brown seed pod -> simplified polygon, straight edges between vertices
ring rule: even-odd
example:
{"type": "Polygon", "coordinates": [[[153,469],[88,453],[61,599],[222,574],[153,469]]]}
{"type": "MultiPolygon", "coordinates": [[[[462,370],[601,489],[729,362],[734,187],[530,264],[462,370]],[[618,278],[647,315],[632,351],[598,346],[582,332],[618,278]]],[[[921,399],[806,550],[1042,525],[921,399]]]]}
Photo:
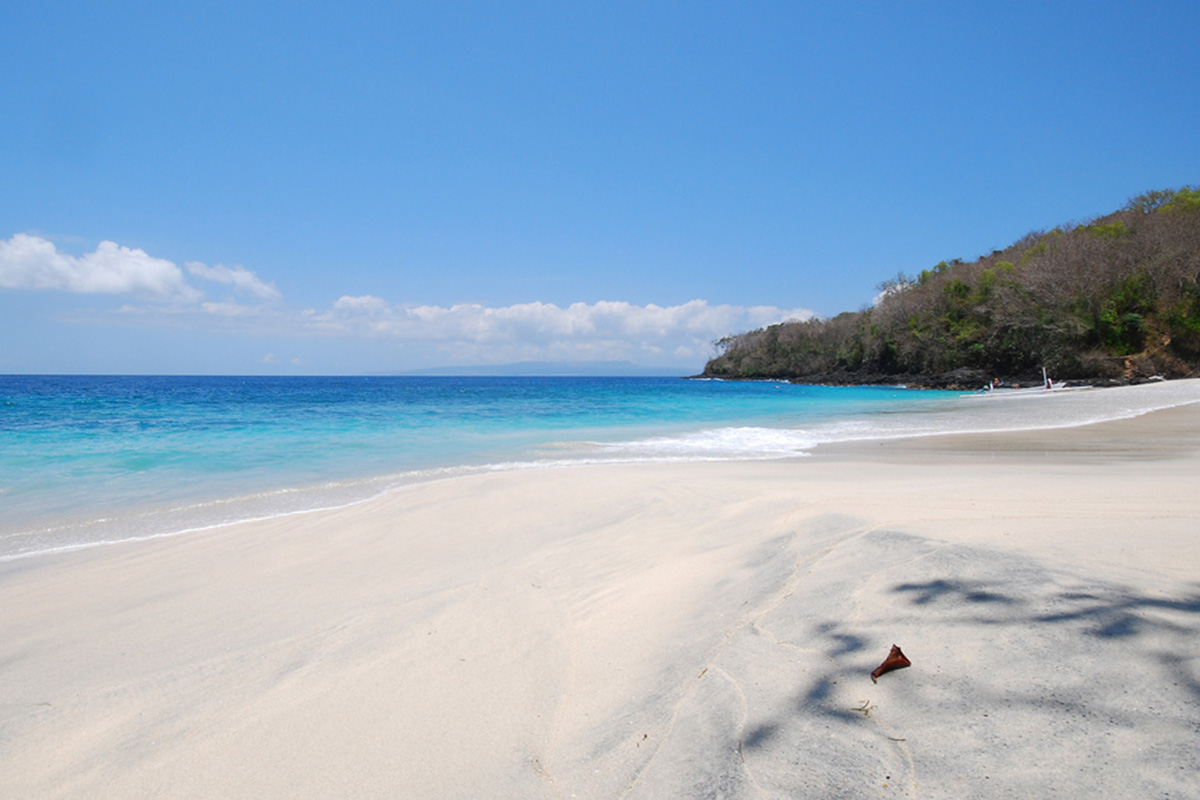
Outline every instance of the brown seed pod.
{"type": "Polygon", "coordinates": [[[894,670],[911,666],[911,663],[898,646],[893,644],[889,654],[882,664],[871,673],[872,682],[877,682],[878,677],[887,672],[894,670]]]}

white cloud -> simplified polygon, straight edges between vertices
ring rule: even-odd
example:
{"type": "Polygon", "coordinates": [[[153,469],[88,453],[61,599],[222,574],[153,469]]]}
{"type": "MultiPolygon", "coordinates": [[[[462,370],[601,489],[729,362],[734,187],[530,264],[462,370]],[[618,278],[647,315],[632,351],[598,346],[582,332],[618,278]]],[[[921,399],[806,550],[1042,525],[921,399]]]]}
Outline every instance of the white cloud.
{"type": "Polygon", "coordinates": [[[16,234],[7,241],[0,240],[0,288],[62,291],[78,293],[132,294],[176,301],[195,301],[201,294],[186,283],[182,271],[170,261],[152,257],[142,250],[120,246],[110,241],[102,241],[95,251],[78,257],[60,253],[53,243],[43,238],[26,234],[16,234]]]}
{"type": "Polygon", "coordinates": [[[335,335],[358,336],[435,344],[445,354],[455,359],[481,359],[494,362],[510,359],[612,359],[644,357],[681,359],[705,357],[712,341],[729,334],[791,319],[804,320],[815,315],[807,309],[782,309],[770,306],[709,305],[705,300],[694,300],[677,306],[638,305],[617,301],[603,301],[592,304],[579,302],[563,307],[539,301],[494,308],[472,303],[443,306],[394,306],[375,296],[343,296],[326,312],[307,310],[297,320],[311,331],[335,335]]]}
{"type": "MultiPolygon", "coordinates": [[[[80,256],[63,255],[52,242],[32,234],[17,234],[7,241],[0,240],[0,288],[130,295],[117,309],[90,313],[90,322],[131,324],[301,339],[341,337],[390,342],[424,363],[497,363],[526,360],[566,361],[631,360],[649,364],[697,362],[711,354],[713,341],[727,335],[791,319],[804,320],[815,316],[810,310],[761,306],[713,305],[699,299],[676,305],[636,305],[625,301],[576,302],[564,306],[538,301],[495,307],[470,302],[445,306],[393,304],[375,295],[342,296],[326,309],[291,309],[281,303],[279,289],[244,267],[185,262],[186,274],[198,281],[230,287],[240,296],[208,300],[173,262],[105,240],[93,252],[80,256]],[[169,303],[136,302],[147,299],[169,303]]],[[[269,353],[262,363],[284,363],[269,353]]]]}
{"type": "Polygon", "coordinates": [[[259,314],[261,309],[256,306],[249,306],[231,302],[205,302],[200,304],[200,308],[206,313],[216,316],[227,317],[240,317],[259,314]]]}
{"type": "Polygon", "coordinates": [[[340,311],[358,311],[372,313],[386,310],[388,306],[386,301],[377,297],[367,295],[355,297],[344,296],[334,303],[334,309],[340,311]]]}
{"type": "Polygon", "coordinates": [[[451,306],[391,306],[378,297],[341,297],[328,313],[310,312],[324,327],[347,333],[372,333],[400,338],[428,340],[457,339],[485,342],[532,338],[579,339],[614,337],[625,339],[653,339],[682,336],[698,337],[721,336],[733,330],[759,327],[788,319],[808,319],[815,315],[807,309],[786,310],[771,306],[709,305],[705,300],[694,300],[677,306],[635,305],[625,302],[603,301],[592,304],[578,302],[565,307],[539,302],[492,308],[477,304],[459,304],[451,306]]]}
{"type": "Polygon", "coordinates": [[[264,299],[271,300],[280,298],[280,293],[274,285],[263,281],[253,272],[240,266],[230,267],[220,264],[211,267],[199,262],[186,262],[186,266],[190,274],[202,279],[232,286],[236,289],[250,293],[264,299]]]}

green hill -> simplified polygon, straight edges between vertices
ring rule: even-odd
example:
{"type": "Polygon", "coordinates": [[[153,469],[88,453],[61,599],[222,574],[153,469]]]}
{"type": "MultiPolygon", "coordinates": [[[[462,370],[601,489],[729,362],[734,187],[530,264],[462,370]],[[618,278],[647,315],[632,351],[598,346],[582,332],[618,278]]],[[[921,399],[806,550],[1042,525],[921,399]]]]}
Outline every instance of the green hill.
{"type": "Polygon", "coordinates": [[[719,355],[706,364],[705,377],[767,378],[836,383],[908,382],[929,385],[973,385],[996,376],[1011,381],[1039,377],[1043,365],[1055,378],[1118,381],[1200,375],[1200,188],[1187,188],[1143,193],[1120,210],[1084,224],[1032,233],[1003,249],[971,262],[945,261],[915,276],[900,275],[880,285],[881,297],[872,308],[824,319],[784,323],[718,340],[719,355]]]}

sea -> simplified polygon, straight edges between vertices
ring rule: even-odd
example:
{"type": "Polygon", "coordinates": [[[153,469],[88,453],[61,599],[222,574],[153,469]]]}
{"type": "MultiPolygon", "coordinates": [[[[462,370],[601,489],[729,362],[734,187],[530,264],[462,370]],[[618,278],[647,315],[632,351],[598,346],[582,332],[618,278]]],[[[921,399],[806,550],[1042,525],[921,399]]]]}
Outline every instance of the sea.
{"type": "Polygon", "coordinates": [[[1112,389],[1028,395],[989,396],[891,387],[841,387],[649,377],[241,377],[0,375],[0,561],[198,531],[229,523],[352,505],[406,484],[500,470],[532,470],[574,465],[804,458],[833,442],[1082,425],[1199,401],[1196,381],[1162,385],[1150,393],[1112,389]]]}

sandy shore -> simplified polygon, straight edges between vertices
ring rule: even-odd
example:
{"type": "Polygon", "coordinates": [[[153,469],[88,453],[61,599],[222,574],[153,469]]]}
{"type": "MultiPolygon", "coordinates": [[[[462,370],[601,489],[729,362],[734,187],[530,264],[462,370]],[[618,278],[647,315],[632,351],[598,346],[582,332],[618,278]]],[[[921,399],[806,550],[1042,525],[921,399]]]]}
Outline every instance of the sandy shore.
{"type": "Polygon", "coordinates": [[[984,798],[1200,797],[1200,404],[1079,430],[830,446],[798,461],[573,468],[477,476],[415,486],[352,508],[0,565],[0,798],[366,797],[461,798],[871,797],[984,798]],[[914,663],[873,683],[869,676],[896,642],[914,663]]]}

